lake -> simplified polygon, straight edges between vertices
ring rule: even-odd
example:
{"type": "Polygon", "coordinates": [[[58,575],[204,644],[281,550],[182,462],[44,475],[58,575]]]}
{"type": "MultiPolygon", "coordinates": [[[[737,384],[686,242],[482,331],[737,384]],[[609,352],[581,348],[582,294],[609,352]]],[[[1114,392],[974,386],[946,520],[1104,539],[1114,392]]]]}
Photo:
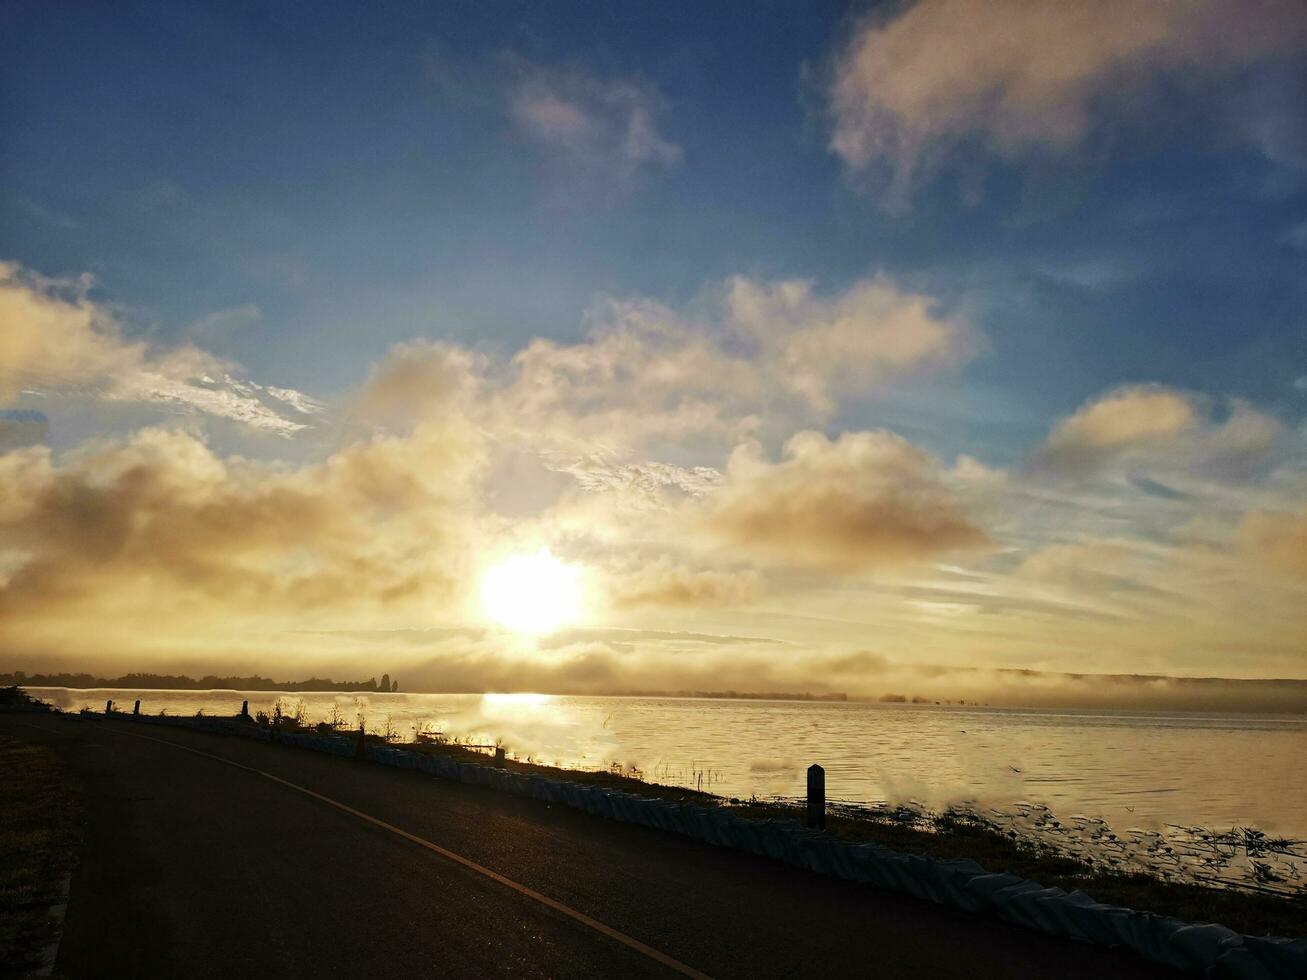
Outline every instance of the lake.
{"type": "Polygon", "coordinates": [[[1019,801],[1047,805],[1055,814],[1100,817],[1113,825],[1151,828],[1174,824],[1219,828],[1254,826],[1286,836],[1307,838],[1307,716],[1014,709],[901,704],[627,697],[196,691],[32,689],[32,693],[65,710],[102,709],[108,697],[127,712],[138,697],[145,713],[233,715],[248,698],[252,713],[280,703],[288,714],[302,709],[311,722],[335,717],[352,729],[362,720],[370,731],[392,730],[407,740],[416,727],[482,742],[501,739],[513,757],[578,768],[634,767],[654,781],[702,788],[726,796],[792,796],[804,793],[806,767],[815,761],[825,766],[828,796],[847,801],[914,801],[933,808],[963,802],[1006,809],[1019,801]]]}

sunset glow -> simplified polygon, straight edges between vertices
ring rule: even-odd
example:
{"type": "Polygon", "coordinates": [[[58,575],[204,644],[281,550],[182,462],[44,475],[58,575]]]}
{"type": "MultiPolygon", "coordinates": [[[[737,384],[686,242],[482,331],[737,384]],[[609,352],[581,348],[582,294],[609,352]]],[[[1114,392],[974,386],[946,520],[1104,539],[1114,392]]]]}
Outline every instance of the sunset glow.
{"type": "Polygon", "coordinates": [[[640,4],[598,19],[564,5],[360,8],[347,16],[287,5],[277,36],[313,39],[291,58],[267,40],[261,16],[168,16],[148,42],[106,5],[75,5],[61,20],[30,4],[6,27],[5,91],[13,92],[0,194],[0,669],[354,677],[385,667],[412,688],[578,693],[723,690],[1078,703],[1196,700],[1183,684],[1103,681],[1101,675],[1267,679],[1307,677],[1307,118],[1302,114],[1307,5],[1269,0],[1253,36],[1240,2],[1079,4],[1065,17],[1057,0],[879,0],[866,4],[665,10],[640,4]]]}
{"type": "Polygon", "coordinates": [[[576,621],[581,613],[582,591],[579,569],[557,559],[545,549],[536,553],[515,555],[488,569],[481,582],[480,594],[487,614],[498,625],[516,632],[535,635],[551,633],[576,621]]]}

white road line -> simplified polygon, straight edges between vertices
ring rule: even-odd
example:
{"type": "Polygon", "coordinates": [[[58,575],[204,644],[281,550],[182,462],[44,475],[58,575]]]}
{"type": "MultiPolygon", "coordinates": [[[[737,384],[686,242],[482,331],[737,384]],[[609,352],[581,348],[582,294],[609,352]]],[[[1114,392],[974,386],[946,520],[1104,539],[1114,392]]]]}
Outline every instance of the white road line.
{"type": "Polygon", "coordinates": [[[360,819],[390,832],[494,881],[562,914],[682,975],[700,980],[711,980],[711,977],[640,941],[552,898],[536,891],[482,865],[432,842],[331,798],[267,772],[220,756],[167,740],[132,732],[121,731],[97,724],[97,729],[153,742],[208,758],[242,770],[262,776],[285,787],[318,800],[360,819]]]}

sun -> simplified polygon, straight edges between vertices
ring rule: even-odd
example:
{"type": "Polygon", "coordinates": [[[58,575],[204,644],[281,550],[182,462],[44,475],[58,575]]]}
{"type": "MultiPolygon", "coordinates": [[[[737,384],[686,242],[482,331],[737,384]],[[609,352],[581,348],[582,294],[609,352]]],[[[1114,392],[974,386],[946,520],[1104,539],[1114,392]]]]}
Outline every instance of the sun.
{"type": "Polygon", "coordinates": [[[580,570],[558,559],[545,548],[535,553],[514,555],[488,569],[481,580],[480,595],[485,611],[494,622],[508,629],[525,634],[539,635],[551,633],[574,622],[580,617],[583,594],[580,570]]]}

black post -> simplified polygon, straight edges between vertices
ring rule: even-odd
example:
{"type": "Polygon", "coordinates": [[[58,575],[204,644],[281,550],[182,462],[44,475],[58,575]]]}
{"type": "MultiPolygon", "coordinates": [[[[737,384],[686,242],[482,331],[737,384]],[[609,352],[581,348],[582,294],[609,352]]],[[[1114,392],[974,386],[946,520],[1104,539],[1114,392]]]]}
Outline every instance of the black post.
{"type": "Polygon", "coordinates": [[[807,823],[810,828],[825,829],[825,775],[823,767],[817,764],[812,764],[807,771],[807,823]]]}
{"type": "Polygon", "coordinates": [[[112,710],[113,703],[112,699],[106,700],[105,715],[111,714],[112,710]]]}
{"type": "Polygon", "coordinates": [[[355,758],[361,761],[366,760],[366,737],[364,725],[361,723],[359,727],[355,754],[355,758]]]}
{"type": "Polygon", "coordinates": [[[133,713],[134,716],[139,716],[140,712],[140,706],[141,702],[140,699],[136,699],[134,704],[133,713]]]}
{"type": "Polygon", "coordinates": [[[505,749],[501,746],[496,746],[494,753],[494,766],[501,769],[505,768],[505,749]]]}

